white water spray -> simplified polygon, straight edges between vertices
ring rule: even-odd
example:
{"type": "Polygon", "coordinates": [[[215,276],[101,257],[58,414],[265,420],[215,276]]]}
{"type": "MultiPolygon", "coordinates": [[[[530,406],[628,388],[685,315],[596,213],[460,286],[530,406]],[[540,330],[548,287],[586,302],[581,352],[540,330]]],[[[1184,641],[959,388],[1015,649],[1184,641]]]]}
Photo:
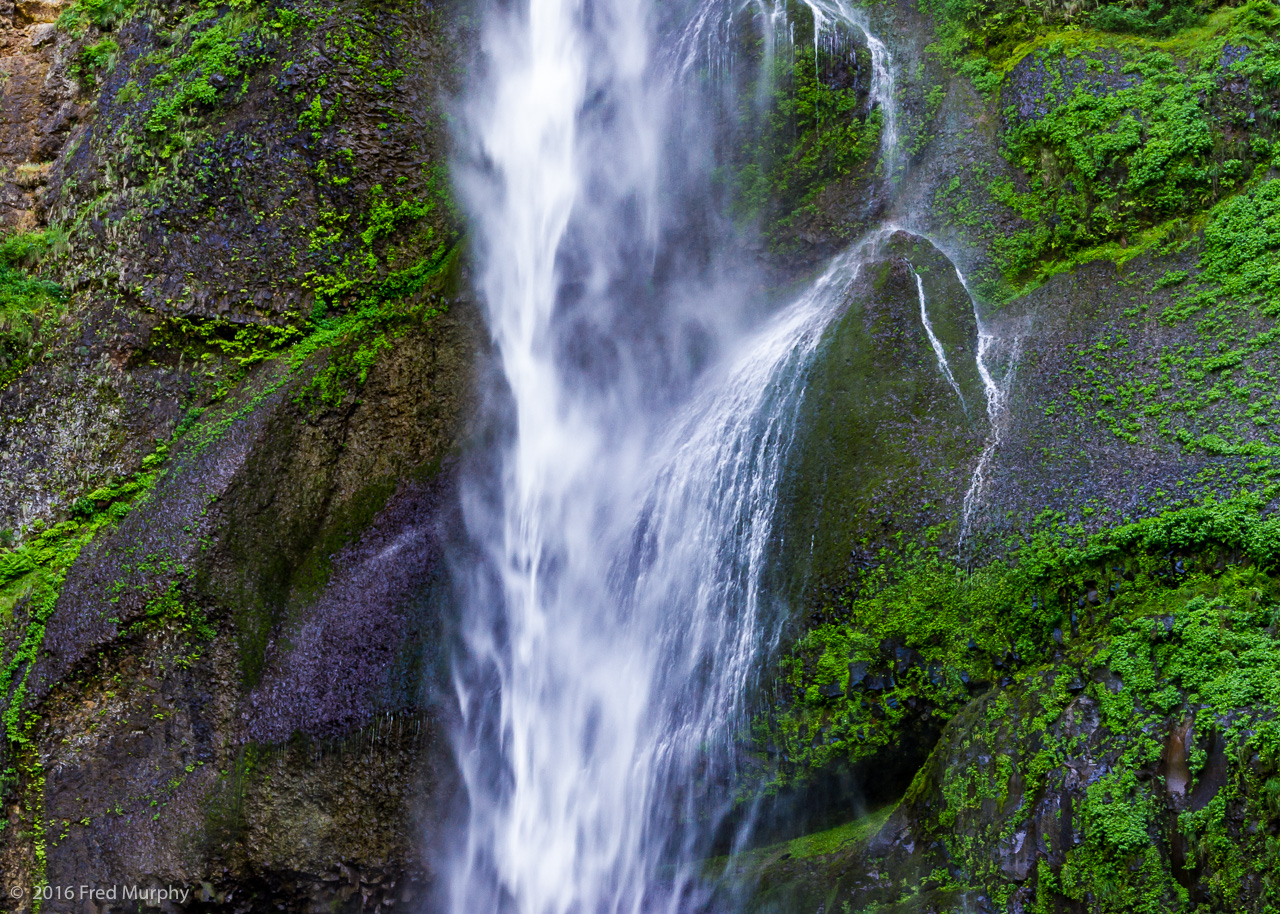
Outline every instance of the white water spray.
{"type": "Polygon", "coordinates": [[[662,145],[664,75],[651,73],[645,10],[634,0],[602,0],[587,18],[572,0],[532,0],[526,12],[494,12],[484,35],[491,78],[468,111],[478,164],[460,181],[477,225],[481,262],[479,285],[511,403],[512,436],[491,491],[475,480],[464,499],[469,532],[485,560],[458,562],[466,651],[454,668],[461,721],[453,739],[469,805],[465,843],[449,868],[448,903],[453,913],[594,914],[695,908],[703,896],[698,860],[733,797],[715,786],[734,774],[733,733],[743,731],[751,678],[774,630],[762,588],[772,538],[778,488],[813,354],[858,267],[855,253],[838,258],[809,290],[754,337],[724,344],[738,354],[699,385],[707,392],[673,412],[653,412],[641,358],[622,348],[601,373],[589,357],[574,357],[580,335],[632,318],[636,309],[653,309],[656,324],[664,303],[631,272],[654,258],[628,251],[622,239],[637,226],[654,226],[655,150],[662,145]]]}

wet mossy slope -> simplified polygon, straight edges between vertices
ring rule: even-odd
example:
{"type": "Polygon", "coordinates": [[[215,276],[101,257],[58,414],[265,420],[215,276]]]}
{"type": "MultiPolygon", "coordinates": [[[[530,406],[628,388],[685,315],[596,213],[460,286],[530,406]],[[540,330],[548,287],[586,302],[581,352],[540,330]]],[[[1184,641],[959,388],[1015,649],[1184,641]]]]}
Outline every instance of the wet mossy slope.
{"type": "MultiPolygon", "coordinates": [[[[57,92],[31,100],[61,105],[59,124],[3,165],[30,185],[34,204],[0,249],[0,480],[0,687],[4,729],[0,868],[28,893],[5,909],[30,910],[38,887],[77,884],[193,887],[192,906],[247,911],[421,904],[434,878],[431,809],[451,775],[432,693],[440,673],[445,580],[440,551],[453,517],[450,468],[471,398],[478,322],[464,295],[458,252],[459,227],[445,181],[442,95],[453,89],[469,40],[464,12],[415,3],[75,2],[14,11],[6,26],[9,46],[41,49],[29,62],[57,92]]],[[[51,897],[41,910],[71,910],[71,903],[51,897]]]]}
{"type": "MultiPolygon", "coordinates": [[[[1274,120],[1280,95],[1280,10],[1274,3],[1049,5],[959,1],[871,6],[868,15],[911,73],[901,84],[907,162],[889,217],[946,250],[975,292],[991,375],[1004,392],[993,415],[981,414],[965,447],[867,403],[867,379],[882,389],[927,382],[919,365],[898,377],[842,357],[840,323],[814,369],[815,389],[838,393],[810,404],[794,460],[805,496],[787,509],[812,535],[786,565],[803,611],[754,722],[756,760],[782,810],[805,809],[804,823],[843,827],[754,852],[737,871],[761,911],[1263,911],[1276,909],[1273,718],[1277,712],[1275,502],[1280,489],[1275,361],[1280,244],[1273,205],[1280,188],[1274,120]]],[[[765,816],[763,841],[796,834],[775,816],[765,816]]],[[[897,291],[897,313],[905,316],[914,296],[897,291]]],[[[925,340],[920,321],[899,331],[925,340]]]]}

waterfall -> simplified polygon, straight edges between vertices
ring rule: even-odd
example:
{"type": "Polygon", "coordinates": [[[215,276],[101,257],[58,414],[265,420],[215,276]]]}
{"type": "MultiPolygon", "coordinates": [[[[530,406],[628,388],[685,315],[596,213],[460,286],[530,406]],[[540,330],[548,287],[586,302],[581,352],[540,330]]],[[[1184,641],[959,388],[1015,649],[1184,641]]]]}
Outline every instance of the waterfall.
{"type": "MultiPolygon", "coordinates": [[[[857,29],[866,42],[872,58],[872,77],[871,96],[882,115],[881,152],[886,174],[890,177],[895,176],[900,163],[895,80],[892,57],[884,43],[871,32],[864,15],[850,6],[845,0],[803,0],[813,16],[815,59],[822,44],[821,39],[832,21],[857,29]]],[[[838,35],[830,33],[830,51],[840,50],[838,35]]]]}
{"type": "Polygon", "coordinates": [[[539,914],[670,910],[699,903],[701,882],[695,864],[733,798],[725,788],[734,768],[732,733],[742,726],[750,679],[771,630],[760,586],[772,530],[776,490],[811,355],[857,267],[853,257],[840,258],[805,294],[756,333],[740,333],[746,305],[721,289],[695,296],[663,288],[652,267],[663,255],[659,180],[688,185],[698,157],[660,162],[671,100],[691,102],[678,83],[652,65],[649,13],[638,1],[606,0],[587,10],[568,0],[532,0],[526,9],[494,8],[484,31],[487,74],[464,113],[472,154],[458,181],[477,228],[479,288],[510,402],[494,485],[471,479],[463,499],[472,552],[455,561],[463,612],[462,654],[454,665],[460,720],[453,739],[468,805],[465,840],[449,866],[447,907],[457,914],[505,911],[539,914]],[[704,374],[692,399],[658,367],[688,356],[672,340],[693,317],[692,340],[709,338],[724,367],[704,374]]]}
{"type": "MultiPolygon", "coordinates": [[[[467,800],[465,834],[447,868],[446,905],[452,913],[584,914],[696,910],[707,900],[699,862],[735,800],[735,738],[743,733],[752,678],[776,636],[780,619],[763,587],[775,538],[775,502],[811,365],[826,328],[840,312],[859,269],[889,231],[882,229],[834,260],[809,288],[764,323],[728,277],[750,269],[717,248],[712,230],[702,240],[714,269],[674,255],[698,203],[685,189],[709,183],[709,136],[698,131],[696,80],[682,77],[700,54],[712,74],[732,65],[723,0],[707,0],[658,55],[653,12],[643,0],[529,0],[527,5],[494,4],[483,29],[484,71],[460,117],[467,145],[457,184],[473,218],[478,287],[506,394],[495,408],[494,462],[463,481],[467,544],[453,558],[463,630],[453,673],[460,715],[452,738],[467,800]]],[[[837,15],[864,31],[874,60],[873,92],[883,111],[882,155],[890,178],[898,161],[892,63],[887,50],[844,5],[829,8],[814,1],[814,15],[837,15]]],[[[945,373],[955,385],[928,320],[921,287],[921,315],[945,373]]],[[[786,25],[774,7],[765,23],[786,25]]]]}

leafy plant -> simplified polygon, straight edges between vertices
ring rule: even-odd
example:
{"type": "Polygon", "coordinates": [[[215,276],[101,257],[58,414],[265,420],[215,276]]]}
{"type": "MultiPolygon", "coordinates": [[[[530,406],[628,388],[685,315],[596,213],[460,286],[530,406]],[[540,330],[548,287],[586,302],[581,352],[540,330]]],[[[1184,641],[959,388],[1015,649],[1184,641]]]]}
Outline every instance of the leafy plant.
{"type": "Polygon", "coordinates": [[[132,12],[136,4],[136,0],[76,0],[62,12],[57,21],[58,28],[76,35],[82,34],[89,26],[104,30],[112,29],[124,21],[132,12]]]}
{"type": "Polygon", "coordinates": [[[51,319],[61,312],[66,300],[65,292],[56,284],[30,275],[28,269],[38,263],[57,243],[60,236],[55,232],[11,235],[0,241],[0,386],[6,384],[38,356],[42,348],[42,331],[51,319]]]}

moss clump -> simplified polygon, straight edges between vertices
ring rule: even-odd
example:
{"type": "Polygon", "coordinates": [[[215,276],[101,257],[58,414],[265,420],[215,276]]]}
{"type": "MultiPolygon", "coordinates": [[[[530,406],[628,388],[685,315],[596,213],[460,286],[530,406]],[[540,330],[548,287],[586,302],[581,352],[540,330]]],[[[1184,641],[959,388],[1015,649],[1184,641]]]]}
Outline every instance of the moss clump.
{"type": "MultiPolygon", "coordinates": [[[[1266,35],[1280,19],[1272,8],[1273,24],[1261,34],[1237,29],[1196,46],[1193,52],[1182,59],[1162,49],[1123,44],[1108,50],[1091,50],[1089,45],[1047,42],[1020,63],[1017,73],[1027,79],[1033,71],[1051,74],[1046,87],[1026,86],[1020,96],[1023,109],[1007,111],[1006,156],[1029,176],[1028,187],[1019,191],[1008,179],[993,184],[993,196],[1035,225],[994,245],[1004,271],[1013,276],[1028,276],[1052,263],[1066,262],[1111,243],[1123,249],[1146,242],[1143,233],[1169,222],[1193,216],[1266,174],[1272,163],[1269,141],[1276,131],[1269,114],[1276,88],[1263,79],[1250,80],[1251,91],[1242,93],[1233,81],[1275,67],[1280,48],[1266,35]],[[1039,104],[1044,114],[1027,112],[1039,104]]],[[[1164,231],[1188,231],[1179,223],[1164,231]]]]}
{"type": "Polygon", "coordinates": [[[994,95],[1003,80],[1003,71],[1019,58],[1027,43],[1059,31],[1080,35],[1087,30],[1097,30],[1097,36],[1113,40],[1128,37],[1150,40],[1165,38],[1212,20],[1214,12],[1231,5],[1222,0],[1151,0],[1131,3],[1120,0],[1103,0],[1090,8],[1044,0],[1017,2],[1013,0],[934,0],[924,5],[937,21],[937,38],[929,50],[950,66],[971,78],[978,91],[994,95]]]}
{"type": "Polygon", "coordinates": [[[137,0],[74,0],[60,15],[56,25],[60,28],[78,37],[91,27],[103,30],[113,29],[125,21],[133,13],[137,0]]]}
{"type": "Polygon", "coordinates": [[[1150,912],[1208,910],[1269,910],[1280,898],[1267,875],[1275,872],[1277,857],[1270,834],[1280,822],[1270,797],[1275,791],[1280,730],[1274,716],[1280,704],[1280,640],[1276,636],[1280,589],[1274,579],[1256,568],[1236,568],[1219,575],[1193,574],[1179,587],[1118,597],[1108,632],[1096,643],[1069,650],[1062,662],[1020,675],[1017,690],[994,696],[948,749],[971,761],[931,771],[943,803],[934,826],[953,860],[963,861],[964,882],[996,896],[1016,889],[998,849],[1031,826],[1042,798],[1073,792],[1072,838],[1049,841],[1035,874],[1036,910],[1049,911],[1067,901],[1097,912],[1150,912]],[[1072,786],[1071,764],[1099,773],[1085,785],[1072,786]],[[997,752],[1002,765],[982,766],[975,760],[985,752],[997,752]],[[1194,887],[1203,909],[1192,903],[1188,889],[1194,887]],[[1095,707],[1100,717],[1095,725],[1086,719],[1095,707]]]}

